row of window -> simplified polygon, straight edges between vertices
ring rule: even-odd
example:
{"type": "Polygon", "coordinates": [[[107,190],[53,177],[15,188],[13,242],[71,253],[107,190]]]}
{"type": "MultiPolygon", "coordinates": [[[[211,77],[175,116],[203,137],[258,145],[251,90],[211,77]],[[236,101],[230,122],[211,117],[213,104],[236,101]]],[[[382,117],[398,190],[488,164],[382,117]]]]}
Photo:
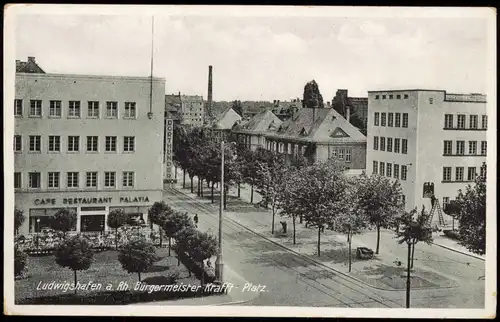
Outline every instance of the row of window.
{"type": "Polygon", "coordinates": [[[375,99],[387,99],[387,96],[390,99],[395,99],[393,98],[400,99],[403,97],[404,99],[408,99],[408,94],[404,94],[403,96],[400,94],[392,95],[394,94],[390,94],[388,95],[375,95],[375,99]]]}
{"type": "MultiPolygon", "coordinates": [[[[62,100],[49,100],[49,112],[48,114],[49,118],[62,118],[62,100]]],[[[81,101],[68,101],[67,116],[69,118],[81,118],[82,114],[81,101]]],[[[28,115],[30,117],[42,117],[43,112],[42,100],[30,100],[28,115]]],[[[100,118],[100,101],[88,101],[86,118],[100,118]]],[[[114,119],[118,118],[118,102],[114,101],[107,101],[106,103],[105,118],[109,118],[114,119]]],[[[127,119],[136,119],[136,102],[124,102],[124,113],[123,117],[127,119]]],[[[22,117],[24,112],[23,109],[23,99],[15,99],[14,108],[14,115],[17,117],[22,117]]]]}
{"type": "MultiPolygon", "coordinates": [[[[454,114],[445,114],[444,125],[444,129],[465,129],[466,119],[466,115],[462,114],[458,114],[456,120],[456,125],[454,122],[454,114]]],[[[469,125],[468,129],[478,129],[478,115],[469,115],[469,125]]],[[[482,115],[481,123],[481,129],[487,129],[487,115],[482,115]]]]}
{"type": "MultiPolygon", "coordinates": [[[[48,172],[46,177],[48,189],[61,189],[61,176],[60,172],[48,172]]],[[[66,172],[66,188],[81,188],[80,176],[80,172],[66,172]]],[[[40,189],[42,186],[41,178],[42,176],[40,172],[28,172],[28,188],[33,189],[40,189]]],[[[88,188],[98,188],[98,172],[86,172],[84,179],[84,186],[88,188]]],[[[134,172],[128,171],[122,171],[122,187],[126,188],[130,188],[134,187],[134,172]]],[[[116,172],[104,172],[104,188],[116,188],[116,172]]],[[[20,189],[23,187],[22,178],[22,172],[14,172],[14,189],[20,189]]]]}
{"type": "Polygon", "coordinates": [[[407,176],[408,170],[407,165],[402,165],[383,162],[373,161],[372,170],[373,174],[378,174],[382,176],[393,177],[393,178],[400,179],[404,181],[407,180],[407,176]]]}
{"type": "Polygon", "coordinates": [[[341,149],[333,148],[329,147],[329,158],[335,158],[333,159],[344,161],[345,159],[345,162],[351,162],[352,160],[352,149],[341,149]]]}
{"type": "Polygon", "coordinates": [[[408,113],[396,113],[388,112],[390,113],[382,112],[375,112],[374,115],[374,125],[377,126],[399,127],[408,128],[408,113]]]}
{"type": "MultiPolygon", "coordinates": [[[[457,182],[470,181],[474,181],[477,175],[476,168],[477,167],[468,167],[467,170],[467,180],[464,180],[464,174],[465,168],[463,167],[455,167],[455,180],[453,180],[457,182]]],[[[446,182],[451,182],[452,180],[452,167],[443,167],[443,181],[446,182]]],[[[480,176],[484,176],[485,174],[486,168],[482,167],[480,169],[480,176]]]]}
{"type": "MultiPolygon", "coordinates": [[[[28,152],[42,152],[42,137],[39,135],[29,135],[29,143],[28,152]]],[[[48,142],[47,146],[48,152],[61,152],[61,136],[51,135],[48,138],[48,142]]],[[[80,152],[80,136],[67,136],[67,152],[80,152]]],[[[86,136],[86,152],[99,152],[99,136],[86,136]]],[[[105,136],[105,152],[117,152],[117,136],[105,136]]],[[[123,152],[135,152],[135,136],[123,136],[123,152]]],[[[23,152],[23,142],[22,135],[14,135],[14,152],[23,152]]]]}
{"type": "MultiPolygon", "coordinates": [[[[456,141],[456,147],[455,154],[453,154],[453,141],[449,140],[445,140],[444,143],[444,148],[443,155],[465,155],[465,141],[456,141]]],[[[469,141],[468,144],[469,155],[478,155],[477,152],[477,141],[469,141]]],[[[480,154],[481,155],[485,156],[487,152],[487,141],[481,141],[480,154]]]]}
{"type": "Polygon", "coordinates": [[[407,154],[408,148],[408,140],[406,139],[394,138],[390,138],[374,136],[373,147],[374,150],[378,150],[383,151],[407,154]],[[393,143],[394,141],[394,145],[393,147],[393,143]]]}

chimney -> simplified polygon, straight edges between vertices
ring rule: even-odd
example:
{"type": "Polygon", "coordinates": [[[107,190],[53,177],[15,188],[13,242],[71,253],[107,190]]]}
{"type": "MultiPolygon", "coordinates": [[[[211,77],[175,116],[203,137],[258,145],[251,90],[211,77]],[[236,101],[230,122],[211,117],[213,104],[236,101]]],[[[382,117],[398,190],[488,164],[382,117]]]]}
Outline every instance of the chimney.
{"type": "Polygon", "coordinates": [[[213,113],[211,113],[212,103],[212,67],[210,64],[209,69],[208,86],[207,105],[207,112],[209,116],[213,113]]]}
{"type": "Polygon", "coordinates": [[[345,117],[348,122],[350,122],[350,107],[348,106],[346,106],[346,113],[345,117]]]}
{"type": "Polygon", "coordinates": [[[28,57],[28,62],[32,62],[35,63],[35,57],[29,56],[28,57]]]}

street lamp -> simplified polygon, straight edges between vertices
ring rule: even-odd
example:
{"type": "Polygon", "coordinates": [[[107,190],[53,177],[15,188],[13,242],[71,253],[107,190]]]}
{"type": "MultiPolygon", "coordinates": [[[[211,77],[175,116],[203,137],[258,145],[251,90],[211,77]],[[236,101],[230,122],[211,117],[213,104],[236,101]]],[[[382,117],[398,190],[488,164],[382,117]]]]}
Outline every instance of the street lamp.
{"type": "Polygon", "coordinates": [[[223,215],[224,193],[224,142],[222,139],[221,144],[221,172],[220,189],[221,193],[220,197],[219,216],[219,235],[218,233],[219,250],[216,261],[216,275],[220,283],[222,283],[223,277],[223,265],[222,242],[222,221],[223,215]]]}

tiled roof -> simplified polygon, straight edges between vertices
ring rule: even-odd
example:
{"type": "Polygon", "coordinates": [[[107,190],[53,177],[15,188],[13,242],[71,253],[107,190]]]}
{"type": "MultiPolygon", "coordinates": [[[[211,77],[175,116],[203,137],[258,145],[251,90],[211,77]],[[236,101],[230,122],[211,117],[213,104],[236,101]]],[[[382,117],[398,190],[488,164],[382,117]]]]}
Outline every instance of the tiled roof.
{"type": "Polygon", "coordinates": [[[248,132],[257,133],[266,132],[269,128],[272,123],[276,128],[283,123],[269,108],[259,113],[245,123],[240,123],[235,129],[235,131],[244,132],[248,132]]]}
{"type": "Polygon", "coordinates": [[[26,62],[18,61],[17,59],[16,64],[16,72],[21,73],[41,73],[45,74],[44,70],[38,66],[38,64],[34,61],[34,57],[32,61],[30,59],[26,62]]]}
{"type": "Polygon", "coordinates": [[[235,123],[241,121],[241,116],[240,116],[230,107],[228,107],[221,113],[217,115],[209,127],[217,129],[232,129],[235,123]]]}

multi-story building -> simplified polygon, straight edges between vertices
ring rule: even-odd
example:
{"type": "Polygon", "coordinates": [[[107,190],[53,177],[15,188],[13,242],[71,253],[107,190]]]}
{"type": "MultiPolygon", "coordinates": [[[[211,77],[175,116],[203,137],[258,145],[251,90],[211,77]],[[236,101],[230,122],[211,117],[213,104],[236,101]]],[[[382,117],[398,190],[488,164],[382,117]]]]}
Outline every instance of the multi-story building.
{"type": "Polygon", "coordinates": [[[333,108],[353,125],[360,129],[360,131],[366,135],[368,108],[368,98],[364,97],[348,97],[348,90],[344,89],[339,89],[334,97],[330,106],[333,108]]]}
{"type": "Polygon", "coordinates": [[[266,135],[270,131],[276,130],[283,122],[269,109],[261,112],[245,122],[242,122],[234,127],[232,131],[236,137],[236,141],[241,145],[253,151],[254,151],[259,147],[266,148],[266,135]]]}
{"type": "Polygon", "coordinates": [[[369,91],[369,102],[367,161],[367,174],[376,173],[399,180],[402,186],[407,210],[425,205],[428,210],[431,206],[430,200],[423,197],[423,185],[427,182],[434,182],[434,193],[443,205],[456,198],[458,189],[464,189],[468,183],[472,183],[481,170],[481,166],[486,160],[487,143],[486,138],[487,121],[486,108],[486,96],[479,94],[450,94],[442,90],[390,90],[386,91],[369,91]]]}
{"type": "Polygon", "coordinates": [[[76,231],[102,231],[107,229],[106,218],[112,209],[121,208],[131,216],[138,216],[147,221],[148,206],[162,199],[163,180],[163,133],[165,98],[165,80],[160,78],[99,76],[29,73],[16,73],[14,110],[15,120],[14,152],[15,156],[14,174],[15,206],[24,212],[27,218],[20,230],[21,233],[37,232],[49,224],[49,217],[62,208],[68,208],[77,214],[76,231]]]}
{"type": "Polygon", "coordinates": [[[204,104],[202,96],[188,95],[180,95],[181,112],[180,110],[181,122],[182,124],[200,127],[204,124],[204,104]]]}

